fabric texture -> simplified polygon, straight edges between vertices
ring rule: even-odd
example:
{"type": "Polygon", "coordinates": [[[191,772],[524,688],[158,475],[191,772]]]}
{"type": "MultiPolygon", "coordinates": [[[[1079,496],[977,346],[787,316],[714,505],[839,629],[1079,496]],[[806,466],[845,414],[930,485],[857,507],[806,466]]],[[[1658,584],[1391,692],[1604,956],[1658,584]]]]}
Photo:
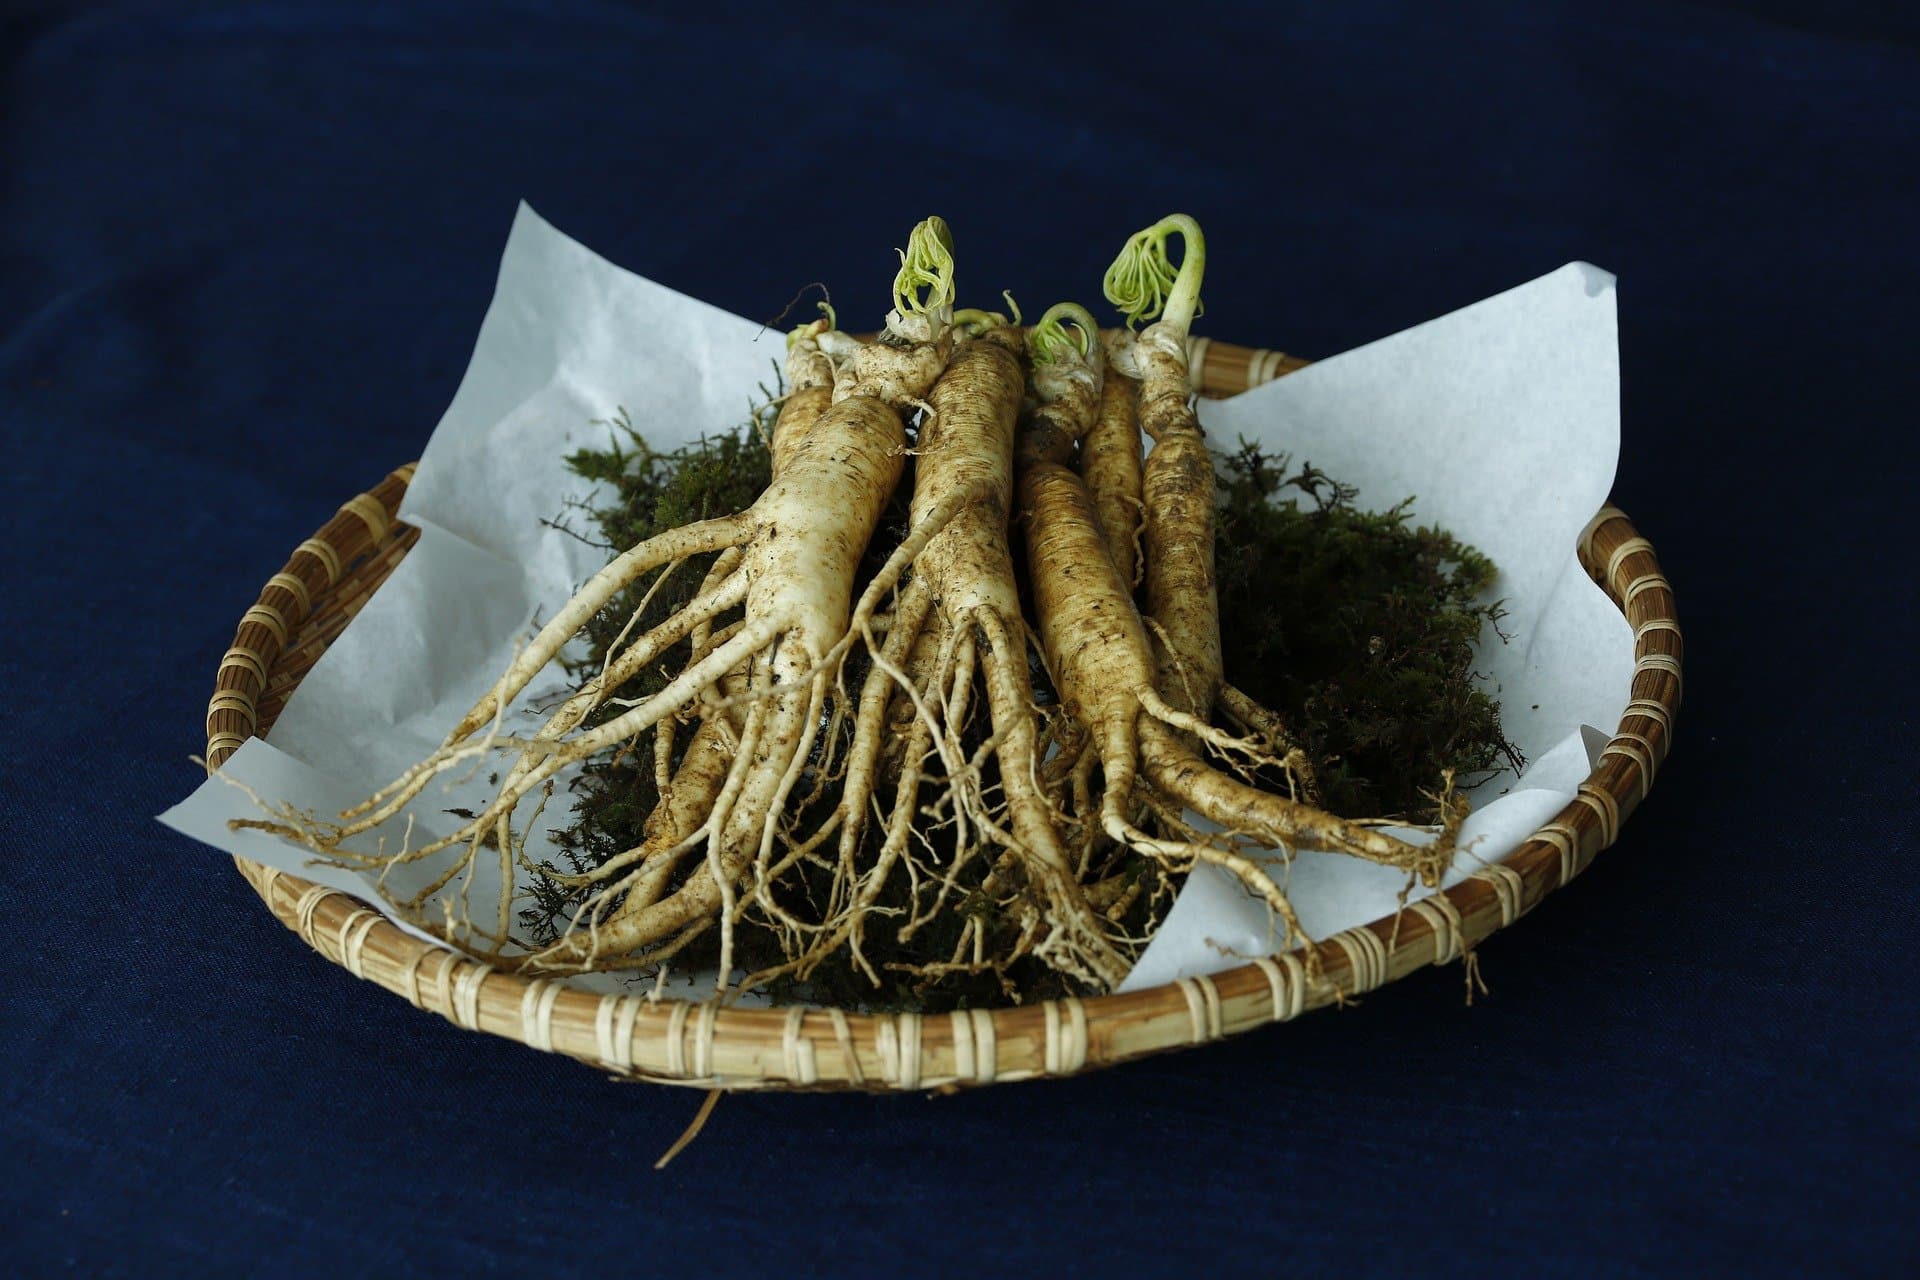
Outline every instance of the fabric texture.
{"type": "Polygon", "coordinates": [[[1914,430],[1920,67],[1912,16],[1848,4],[1567,3],[1534,5],[1300,4],[1070,12],[1063,6],[628,10],[608,4],[29,6],[0,27],[0,510],[7,564],[0,670],[9,970],[0,1023],[0,1268],[23,1274],[742,1274],[1426,1274],[1902,1273],[1920,1263],[1920,1025],[1913,993],[1916,751],[1911,656],[1920,646],[1907,465],[1914,430]],[[744,315],[774,317],[809,280],[861,298],[914,219],[937,210],[956,228],[970,291],[1088,300],[1119,237],[1174,207],[1201,217],[1215,261],[1203,331],[1226,340],[1330,355],[1583,258],[1619,274],[1625,440],[1615,497],[1654,542],[1678,591],[1689,680],[1675,751],[1623,838],[1574,885],[1481,950],[1491,996],[1465,1008],[1458,969],[1424,972],[1341,1011],[1087,1077],[944,1098],[727,1097],[700,1139],[663,1174],[649,1167],[693,1115],[697,1093],[612,1083],[575,1063],[455,1029],[321,961],[271,918],[229,865],[150,820],[191,787],[214,666],[259,586],[338,505],[417,453],[463,372],[517,199],[617,263],[744,315]]]}

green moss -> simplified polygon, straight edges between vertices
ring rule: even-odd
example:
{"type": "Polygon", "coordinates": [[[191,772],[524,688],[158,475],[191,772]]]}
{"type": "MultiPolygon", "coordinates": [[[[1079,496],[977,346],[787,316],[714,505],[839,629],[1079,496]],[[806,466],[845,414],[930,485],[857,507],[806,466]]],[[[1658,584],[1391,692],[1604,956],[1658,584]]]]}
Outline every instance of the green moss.
{"type": "Polygon", "coordinates": [[[1498,704],[1473,672],[1473,646],[1484,629],[1497,633],[1502,608],[1483,599],[1497,572],[1490,559],[1441,529],[1414,524],[1412,497],[1381,513],[1354,508],[1354,491],[1308,464],[1298,470],[1244,442],[1237,453],[1221,459],[1222,506],[1217,526],[1216,551],[1226,673],[1242,690],[1281,714],[1315,764],[1326,807],[1345,816],[1433,816],[1428,797],[1448,768],[1466,785],[1521,760],[1500,728],[1498,704]]]}

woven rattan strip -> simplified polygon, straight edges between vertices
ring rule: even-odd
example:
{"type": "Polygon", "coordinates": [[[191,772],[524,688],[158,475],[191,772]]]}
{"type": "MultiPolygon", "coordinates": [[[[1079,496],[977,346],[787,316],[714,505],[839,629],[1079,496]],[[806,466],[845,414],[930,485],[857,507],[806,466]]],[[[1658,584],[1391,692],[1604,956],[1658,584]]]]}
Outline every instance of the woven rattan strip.
{"type": "MultiPolygon", "coordinates": [[[[1225,973],[1133,993],[931,1017],[851,1014],[841,1010],[719,1009],[629,995],[602,995],[494,970],[414,939],[351,897],[241,860],[239,868],[277,917],[323,955],[360,976],[462,1025],[571,1056],[622,1076],[705,1087],[798,1089],[941,1090],[1086,1070],[1286,1021],[1432,964],[1469,956],[1476,944],[1571,879],[1614,839],[1648,789],[1669,748],[1679,703],[1683,650],[1672,591],[1649,542],[1611,505],[1598,513],[1579,540],[1580,561],[1622,609],[1635,635],[1636,668],[1623,720],[1578,797],[1507,859],[1448,890],[1321,944],[1310,962],[1300,952],[1262,958],[1225,973]]],[[[271,578],[220,663],[207,721],[207,760],[215,768],[252,733],[268,731],[288,694],[408,551],[417,535],[393,518],[413,470],[409,464],[346,505],[271,578]]],[[[1196,379],[1203,395],[1229,395],[1305,366],[1298,357],[1196,340],[1196,379]]]]}
{"type": "Polygon", "coordinates": [[[337,515],[297,549],[283,569],[271,576],[259,599],[248,609],[219,669],[206,720],[208,765],[214,769],[248,737],[268,726],[284,700],[272,705],[272,715],[263,716],[262,695],[274,679],[279,659],[297,634],[303,639],[316,618],[331,625],[335,592],[342,579],[357,580],[361,594],[369,594],[381,579],[362,575],[349,579],[363,560],[386,544],[393,530],[393,515],[414,471],[413,463],[393,471],[380,485],[345,504],[337,515]]]}

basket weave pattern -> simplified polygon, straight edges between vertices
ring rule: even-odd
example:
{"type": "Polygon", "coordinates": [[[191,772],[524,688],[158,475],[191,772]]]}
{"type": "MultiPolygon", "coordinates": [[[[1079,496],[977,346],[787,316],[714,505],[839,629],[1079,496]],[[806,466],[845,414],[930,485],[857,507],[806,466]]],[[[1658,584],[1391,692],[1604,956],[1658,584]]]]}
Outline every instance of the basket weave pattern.
{"type": "MultiPolygon", "coordinates": [[[[275,915],[324,957],[458,1024],[571,1056],[621,1076],[713,1088],[941,1089],[1066,1074],[1224,1037],[1365,993],[1425,965],[1451,962],[1573,878],[1618,837],[1621,825],[1646,794],[1669,747],[1680,699],[1682,643],[1671,589],[1648,543],[1619,509],[1607,506],[1594,517],[1579,542],[1580,561],[1622,610],[1634,631],[1636,661],[1629,703],[1598,764],[1569,805],[1509,857],[1392,916],[1333,935],[1319,943],[1319,973],[1311,974],[1299,953],[1262,957],[1228,972],[1121,995],[938,1015],[849,1013],[832,1008],[738,1009],[634,995],[600,995],[505,972],[410,936],[349,895],[243,860],[236,864],[275,915]]],[[[268,731],[293,689],[418,539],[394,514],[414,470],[410,463],[346,504],[265,586],[222,659],[207,717],[207,761],[215,769],[251,735],[268,731]]],[[[1233,394],[1304,366],[1299,357],[1194,338],[1191,363],[1203,395],[1233,394]]]]}

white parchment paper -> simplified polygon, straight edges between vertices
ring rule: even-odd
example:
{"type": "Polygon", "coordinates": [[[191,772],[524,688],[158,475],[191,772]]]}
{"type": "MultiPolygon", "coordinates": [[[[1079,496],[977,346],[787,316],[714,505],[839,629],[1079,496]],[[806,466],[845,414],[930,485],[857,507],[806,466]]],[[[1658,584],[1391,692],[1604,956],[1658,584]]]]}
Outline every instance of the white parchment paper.
{"type": "MultiPolygon", "coordinates": [[[[331,815],[429,753],[508,661],[536,616],[548,616],[605,555],[545,523],[589,491],[563,464],[571,450],[608,439],[600,420],[624,406],[638,431],[663,450],[736,427],[784,354],[783,336],[607,264],[521,206],[467,375],[428,443],[400,515],[423,530],[420,541],[302,682],[266,740],[252,740],[160,821],[211,846],[380,902],[356,872],[313,865],[305,851],[258,833],[228,830],[229,819],[258,816],[245,791],[331,815]]],[[[1633,649],[1626,623],[1576,563],[1575,538],[1610,490],[1618,445],[1618,381],[1612,277],[1575,263],[1538,280],[1224,402],[1201,402],[1201,420],[1222,447],[1243,436],[1359,486],[1361,503],[1382,507],[1414,494],[1416,519],[1442,524],[1491,555],[1500,567],[1509,643],[1482,637],[1480,663],[1501,699],[1508,732],[1532,763],[1520,779],[1508,775],[1478,788],[1456,877],[1503,856],[1570,799],[1599,744],[1581,726],[1614,726],[1627,700],[1633,649]]],[[[1229,880],[1203,870],[1192,876],[1128,987],[1226,968],[1271,948],[1266,911],[1229,880]]],[[[1291,893],[1309,932],[1320,937],[1391,911],[1404,885],[1398,874],[1349,859],[1301,854],[1292,872],[1291,893]]],[[[482,808],[491,791],[486,767],[435,786],[375,837],[419,843],[457,823],[446,811],[482,808]]],[[[486,858],[458,885],[477,919],[491,919],[499,872],[486,858]]],[[[432,861],[394,873],[387,887],[405,893],[439,870],[432,861]]],[[[558,801],[534,830],[530,850],[570,817],[558,801]]],[[[537,684],[506,716],[514,726],[554,687],[537,684]]]]}

